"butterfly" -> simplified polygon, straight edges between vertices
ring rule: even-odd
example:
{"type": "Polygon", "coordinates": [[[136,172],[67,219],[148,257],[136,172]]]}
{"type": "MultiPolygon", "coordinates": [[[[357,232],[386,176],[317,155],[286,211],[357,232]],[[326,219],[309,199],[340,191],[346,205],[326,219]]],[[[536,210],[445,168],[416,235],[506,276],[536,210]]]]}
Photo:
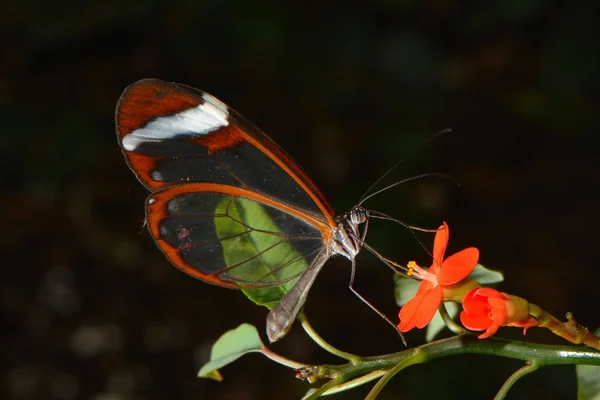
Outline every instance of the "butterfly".
{"type": "Polygon", "coordinates": [[[118,140],[128,165],[140,181],[151,193],[146,202],[146,220],[149,231],[158,246],[173,265],[191,276],[215,285],[244,290],[271,308],[267,320],[267,336],[272,343],[286,335],[304,304],[310,288],[327,260],[335,255],[342,255],[354,264],[355,258],[365,243],[370,212],[359,204],[347,212],[337,216],[321,192],[292,158],[265,134],[235,111],[208,93],[180,84],[153,79],[143,79],[127,87],[119,99],[116,109],[116,125],[118,140]]]}

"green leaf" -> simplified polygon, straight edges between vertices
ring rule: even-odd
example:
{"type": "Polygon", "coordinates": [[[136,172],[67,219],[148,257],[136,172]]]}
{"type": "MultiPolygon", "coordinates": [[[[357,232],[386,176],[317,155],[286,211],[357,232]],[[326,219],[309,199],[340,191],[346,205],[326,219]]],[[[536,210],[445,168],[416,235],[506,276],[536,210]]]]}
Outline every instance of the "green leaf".
{"type": "Polygon", "coordinates": [[[228,237],[222,243],[225,261],[228,266],[238,265],[230,270],[231,276],[247,282],[260,281],[265,283],[272,282],[283,282],[278,285],[256,289],[242,289],[243,293],[251,300],[257,304],[271,309],[291,289],[308,266],[306,260],[290,242],[284,240],[280,229],[261,203],[249,199],[226,196],[220,201],[215,213],[215,225],[218,238],[228,237]],[[288,260],[296,260],[282,267],[288,260]],[[219,217],[228,214],[230,218],[219,217]]]}
{"type": "Polygon", "coordinates": [[[398,306],[403,306],[409,300],[415,296],[419,286],[421,282],[413,279],[407,278],[398,274],[394,274],[394,289],[395,299],[398,306]]]}
{"type": "MultiPolygon", "coordinates": [[[[600,400],[600,366],[580,365],[576,365],[576,371],[578,386],[578,394],[577,396],[578,400],[600,400]]],[[[595,333],[596,335],[600,335],[600,328],[595,333]]]]}
{"type": "MultiPolygon", "coordinates": [[[[426,341],[431,342],[440,331],[447,327],[439,312],[437,310],[431,322],[427,325],[426,336],[426,341]]],[[[444,304],[449,315],[452,320],[457,315],[460,308],[457,303],[449,302],[444,303],[444,304]]]]}
{"type": "Polygon", "coordinates": [[[478,282],[482,285],[489,285],[494,283],[498,283],[504,281],[504,278],[502,272],[485,268],[485,267],[480,264],[478,264],[468,277],[469,278],[474,280],[478,282]]]}
{"type": "Polygon", "coordinates": [[[249,324],[243,324],[238,327],[223,334],[214,344],[211,351],[210,361],[201,368],[198,373],[198,377],[222,380],[218,370],[219,369],[231,363],[246,354],[253,352],[260,352],[264,346],[255,327],[249,324]]]}
{"type": "Polygon", "coordinates": [[[202,378],[211,379],[219,382],[223,381],[223,378],[219,371],[216,369],[202,375],[198,374],[198,376],[202,378]]]}
{"type": "Polygon", "coordinates": [[[577,365],[576,370],[578,385],[578,394],[577,396],[578,400],[600,400],[600,366],[581,365],[577,365]]]}

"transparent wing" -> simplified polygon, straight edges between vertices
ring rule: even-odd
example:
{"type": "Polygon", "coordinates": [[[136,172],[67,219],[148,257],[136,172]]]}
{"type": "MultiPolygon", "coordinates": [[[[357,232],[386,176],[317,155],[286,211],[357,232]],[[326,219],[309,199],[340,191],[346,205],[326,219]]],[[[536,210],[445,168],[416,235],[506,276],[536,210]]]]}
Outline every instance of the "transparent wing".
{"type": "Polygon", "coordinates": [[[190,275],[217,285],[237,288],[252,289],[279,286],[282,293],[272,293],[275,302],[292,287],[326,245],[326,239],[322,230],[327,231],[328,226],[309,220],[302,214],[284,205],[279,205],[268,198],[259,196],[252,192],[225,185],[211,184],[186,184],[167,188],[150,196],[147,203],[147,216],[149,228],[158,245],[174,265],[190,275]]]}
{"type": "Polygon", "coordinates": [[[116,120],[118,139],[128,164],[142,183],[153,192],[179,183],[198,182],[218,183],[251,190],[310,213],[316,218],[333,225],[333,211],[319,190],[296,163],[276,144],[266,135],[239,114],[209,94],[187,86],[153,79],[145,79],[130,85],[123,93],[116,108],[116,120]]]}

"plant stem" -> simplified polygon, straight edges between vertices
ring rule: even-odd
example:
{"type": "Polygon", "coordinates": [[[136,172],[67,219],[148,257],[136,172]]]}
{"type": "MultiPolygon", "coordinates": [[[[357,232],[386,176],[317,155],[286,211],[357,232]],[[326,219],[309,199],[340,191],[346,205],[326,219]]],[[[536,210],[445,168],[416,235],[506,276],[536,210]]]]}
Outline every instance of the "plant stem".
{"type": "Polygon", "coordinates": [[[325,350],[332,354],[349,361],[351,364],[355,364],[361,361],[361,357],[353,354],[342,351],[336,348],[328,343],[313,329],[303,311],[297,317],[305,331],[312,340],[318,345],[325,350]]]}
{"type": "Polygon", "coordinates": [[[494,400],[501,400],[505,398],[508,392],[516,382],[524,376],[533,372],[537,370],[540,367],[535,363],[531,363],[524,366],[518,370],[513,373],[505,382],[499,391],[494,398],[494,400]]]}
{"type": "Polygon", "coordinates": [[[282,356],[274,352],[265,346],[260,349],[260,352],[268,358],[276,362],[285,366],[296,370],[302,368],[306,367],[306,364],[299,363],[282,356]]]}
{"type": "Polygon", "coordinates": [[[350,380],[342,384],[332,387],[323,394],[325,395],[329,395],[337,393],[354,388],[367,383],[382,376],[386,374],[386,370],[377,370],[372,372],[355,379],[350,380]]]}
{"type": "Polygon", "coordinates": [[[579,347],[567,346],[546,345],[492,338],[482,340],[466,335],[462,335],[434,342],[399,352],[385,355],[361,358],[359,362],[340,365],[327,365],[307,367],[310,371],[312,379],[343,376],[342,382],[378,370],[390,370],[401,364],[402,369],[414,364],[424,363],[437,359],[460,354],[485,354],[523,360],[540,366],[551,365],[580,364],[600,366],[600,352],[579,347]]]}
{"type": "Polygon", "coordinates": [[[441,317],[445,324],[453,333],[458,334],[463,334],[467,332],[467,331],[455,322],[453,321],[448,312],[443,302],[438,309],[438,313],[439,312],[441,317]]]}
{"type": "Polygon", "coordinates": [[[308,393],[305,397],[302,398],[302,400],[314,400],[318,398],[336,385],[341,382],[341,379],[337,378],[338,379],[333,379],[326,383],[324,385],[317,389],[313,391],[308,393]]]}
{"type": "Polygon", "coordinates": [[[574,344],[585,344],[596,349],[600,350],[600,337],[590,332],[588,328],[578,324],[571,313],[566,314],[567,322],[562,322],[536,305],[529,303],[529,313],[537,319],[540,323],[539,327],[545,327],[552,331],[555,334],[574,344]]]}
{"type": "Polygon", "coordinates": [[[414,364],[407,362],[410,360],[405,360],[389,370],[382,377],[375,385],[369,393],[365,399],[366,400],[374,400],[389,381],[400,371],[405,368],[409,365],[414,364]]]}
{"type": "MultiPolygon", "coordinates": [[[[314,382],[320,379],[331,379],[317,391],[321,394],[328,392],[336,385],[335,392],[356,386],[360,383],[368,382],[373,373],[378,374],[387,371],[373,389],[370,395],[372,400],[396,373],[414,364],[419,364],[450,356],[465,354],[486,354],[522,360],[538,368],[542,366],[553,365],[579,364],[600,366],[600,352],[581,347],[567,346],[546,345],[493,338],[480,340],[468,335],[463,335],[441,340],[399,352],[380,356],[357,358],[343,365],[331,365],[305,366],[300,373],[303,379],[314,382]],[[354,377],[362,377],[353,381],[354,377]],[[345,382],[352,383],[345,386],[345,382]]],[[[534,370],[532,366],[518,370],[501,389],[498,396],[503,396],[520,377],[534,370]]]]}

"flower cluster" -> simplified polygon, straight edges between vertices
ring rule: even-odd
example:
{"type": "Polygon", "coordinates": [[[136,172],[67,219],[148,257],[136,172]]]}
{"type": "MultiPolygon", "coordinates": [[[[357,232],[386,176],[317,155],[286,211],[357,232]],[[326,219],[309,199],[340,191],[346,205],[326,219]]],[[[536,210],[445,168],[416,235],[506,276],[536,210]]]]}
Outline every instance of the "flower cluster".
{"type": "Polygon", "coordinates": [[[524,299],[503,293],[491,288],[482,287],[477,281],[468,278],[469,274],[475,269],[479,258],[479,250],[474,247],[467,248],[446,258],[444,256],[449,238],[449,227],[445,222],[439,228],[435,236],[433,250],[433,261],[429,269],[423,269],[413,262],[408,263],[408,275],[422,281],[415,296],[402,307],[399,313],[400,322],[398,327],[401,332],[405,332],[415,328],[423,328],[429,323],[442,303],[447,301],[462,303],[463,309],[460,315],[461,322],[468,329],[475,331],[486,331],[479,336],[480,340],[494,334],[500,326],[515,326],[524,328],[525,333],[528,327],[539,326],[539,321],[534,317],[530,315],[528,302],[524,299]]]}

